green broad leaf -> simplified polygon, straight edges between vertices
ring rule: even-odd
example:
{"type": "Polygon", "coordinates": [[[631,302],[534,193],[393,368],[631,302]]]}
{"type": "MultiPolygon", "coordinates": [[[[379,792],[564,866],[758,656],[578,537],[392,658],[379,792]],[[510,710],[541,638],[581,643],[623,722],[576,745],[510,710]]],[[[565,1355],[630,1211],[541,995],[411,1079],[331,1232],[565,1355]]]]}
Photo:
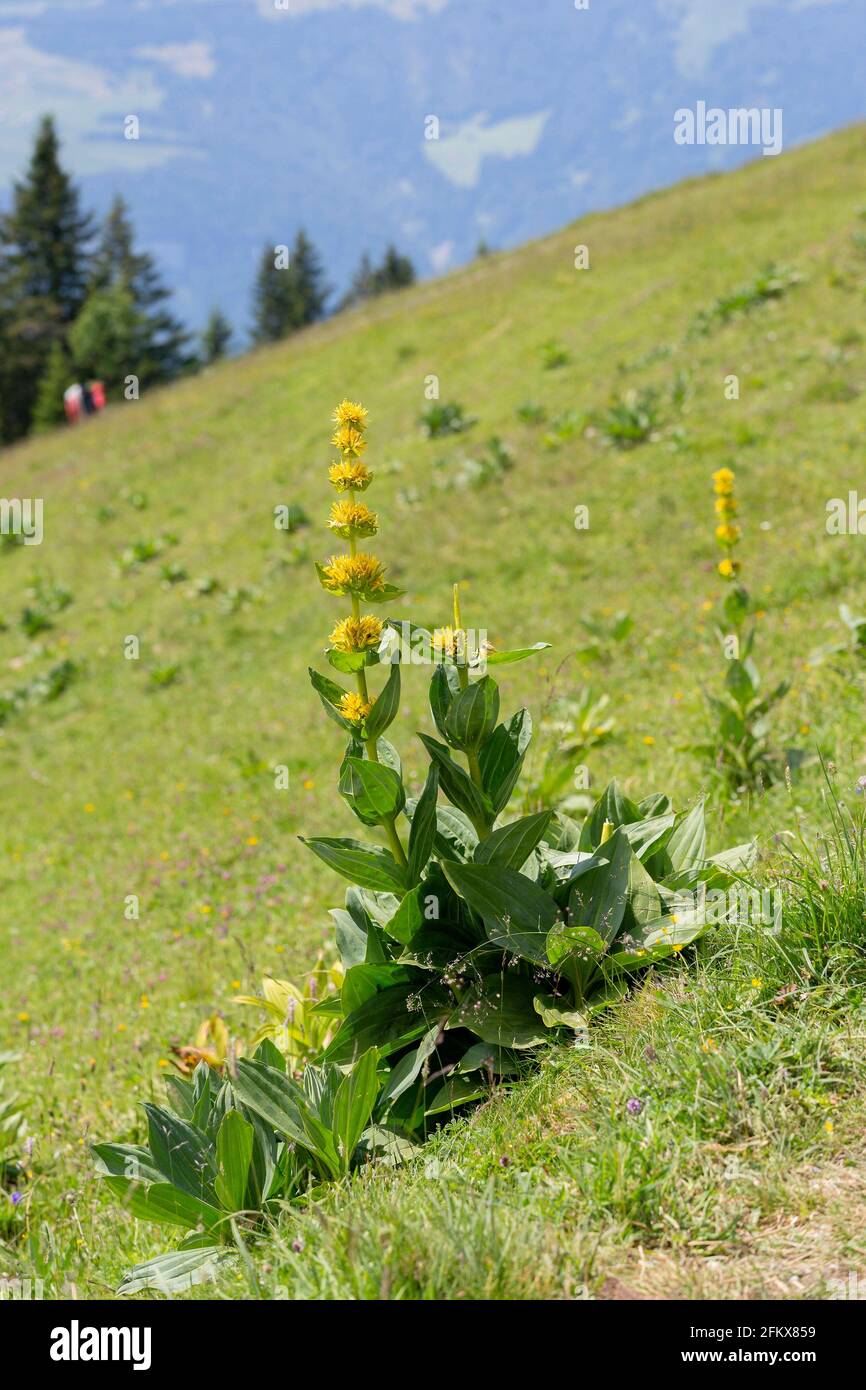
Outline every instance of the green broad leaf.
{"type": "Polygon", "coordinates": [[[365,720],[364,733],[366,739],[378,739],[392,723],[399,709],[401,688],[400,663],[391,663],[388,677],[381,691],[374,701],[371,709],[365,720]]]}
{"type": "Polygon", "coordinates": [[[501,1047],[521,1049],[533,1047],[546,1040],[545,1028],[534,1007],[534,998],[538,988],[533,982],[511,972],[503,972],[485,978],[480,986],[470,990],[448,1017],[447,1029],[467,1028],[484,1042],[501,1047]]]}
{"type": "Polygon", "coordinates": [[[91,1152],[96,1162],[96,1169],[98,1173],[125,1179],[130,1182],[154,1183],[164,1181],[164,1176],[153,1162],[149,1149],[142,1146],[123,1144],[104,1143],[91,1146],[91,1152]]]}
{"type": "Polygon", "coordinates": [[[237,1258],[236,1253],[226,1251],[224,1247],[211,1243],[188,1249],[171,1251],[132,1267],[124,1276],[117,1290],[118,1295],[131,1295],[150,1289],[169,1295],[186,1292],[198,1285],[211,1281],[215,1276],[219,1265],[237,1258]]]}
{"type": "Polygon", "coordinates": [[[350,1072],[344,1077],[337,1090],[333,1105],[332,1127],[335,1133],[343,1173],[348,1174],[357,1144],[370,1119],[379,1089],[377,1070],[379,1058],[376,1048],[371,1048],[354,1064],[350,1072]]]}
{"type": "Polygon", "coordinates": [[[636,924],[641,927],[657,920],[661,914],[661,899],[657,888],[652,878],[638,857],[632,852],[629,862],[628,877],[628,906],[636,924]]]}
{"type": "Polygon", "coordinates": [[[361,887],[381,891],[401,893],[405,891],[405,874],[388,850],[378,847],[368,846],[355,840],[325,837],[304,838],[299,837],[304,844],[325,863],[353,883],[361,887]]]}
{"type": "Polygon", "coordinates": [[[597,801],[585,823],[581,833],[580,848],[584,850],[597,848],[601,842],[602,831],[605,822],[609,822],[616,828],[638,821],[642,819],[640,810],[621,790],[615,779],[608,786],[597,801]]]}
{"type": "Polygon", "coordinates": [[[559,914],[554,899],[515,869],[496,864],[463,864],[446,862],[441,866],[453,888],[483,920],[489,940],[502,950],[547,965],[546,943],[547,936],[559,914]]]}
{"type": "Polygon", "coordinates": [[[217,1136],[217,1156],[218,1174],[215,1184],[216,1194],[226,1211],[234,1213],[244,1210],[247,1185],[252,1157],[255,1133],[252,1125],[236,1110],[229,1110],[222,1120],[217,1136]]]}
{"type": "Polygon", "coordinates": [[[418,984],[401,984],[380,991],[345,1018],[324,1054],[325,1060],[340,1065],[352,1062],[372,1047],[377,1047],[382,1058],[415,1040],[446,1017],[452,1002],[450,994],[437,986],[431,986],[422,982],[418,984]]]}
{"type": "Polygon", "coordinates": [[[756,696],[758,685],[757,672],[750,661],[731,659],[728,663],[728,668],[725,679],[725,687],[742,710],[756,696]]]}
{"type": "MultiPolygon", "coordinates": [[[[270,1038],[264,1038],[255,1049],[254,1059],[280,1070],[286,1070],[286,1059],[270,1038]]],[[[284,1013],[279,1013],[280,1021],[284,1021],[284,1013]]],[[[336,999],[321,1002],[337,1003],[336,999]]]]}
{"type": "Polygon", "coordinates": [[[757,858],[757,841],[750,841],[731,848],[710,857],[706,863],[723,871],[727,875],[734,876],[742,874],[754,866],[757,858]]]}
{"type": "Polygon", "coordinates": [[[402,780],[402,766],[399,753],[394,745],[384,738],[380,738],[375,742],[380,763],[392,769],[402,780]]]}
{"type": "Polygon", "coordinates": [[[459,1107],[486,1097],[488,1093],[487,1088],[464,1076],[452,1076],[438,1089],[424,1112],[427,1117],[455,1110],[459,1107]]]}
{"type": "Polygon", "coordinates": [[[216,1174],[212,1150],[203,1134],[196,1128],[161,1107],[146,1102],[143,1107],[148,1120],[148,1144],[154,1164],[168,1183],[195,1198],[208,1202],[214,1198],[213,1181],[216,1174]]]}
{"type": "Polygon", "coordinates": [[[306,1105],[303,1090],[284,1073],[265,1064],[247,1059],[239,1059],[233,1085],[236,1096],[244,1106],[253,1111],[280,1133],[297,1142],[305,1144],[305,1133],[301,1115],[306,1105]]]}
{"type": "Polygon", "coordinates": [[[367,945],[367,932],[356,923],[350,913],[343,909],[330,909],[330,915],[334,921],[336,942],[342,963],[346,969],[361,963],[366,959],[367,945]]]}
{"type": "Polygon", "coordinates": [[[492,822],[493,812],[487,797],[476,787],[467,773],[452,760],[449,748],[426,735],[419,734],[420,739],[438,770],[441,789],[447,798],[475,824],[488,824],[492,822]]]}
{"type": "Polygon", "coordinates": [[[485,655],[478,657],[471,665],[491,665],[512,664],[529,658],[544,650],[550,649],[551,643],[539,642],[529,647],[507,651],[498,651],[494,650],[488,651],[485,655]]]}
{"type": "Polygon", "coordinates": [[[589,926],[564,926],[558,923],[548,935],[546,946],[547,956],[552,967],[558,968],[565,960],[576,957],[582,960],[599,960],[607,951],[607,944],[600,934],[589,926]]]}
{"type": "Polygon", "coordinates": [[[371,604],[377,604],[389,602],[405,595],[405,591],[392,584],[384,584],[381,589],[364,591],[358,595],[365,602],[371,604]]]}
{"type": "Polygon", "coordinates": [[[398,1166],[417,1154],[419,1146],[403,1134],[382,1125],[369,1125],[362,1135],[359,1145],[359,1151],[366,1157],[375,1158],[377,1162],[393,1166],[398,1166]]]}
{"type": "Polygon", "coordinates": [[[468,1074],[476,1070],[480,1070],[497,1075],[517,1074],[519,1070],[516,1060],[511,1052],[497,1045],[481,1042],[472,1045],[461,1058],[455,1070],[457,1074],[468,1074]]]}
{"type": "Polygon", "coordinates": [[[479,762],[484,789],[495,814],[499,814],[506,806],[517,783],[532,733],[532,723],[528,710],[522,708],[507,722],[496,727],[479,751],[479,762]]]}
{"type": "Polygon", "coordinates": [[[704,860],[706,852],[706,833],[704,801],[700,800],[692,809],[679,820],[673,833],[666,846],[668,859],[674,872],[690,869],[699,866],[704,860]]]}
{"type": "Polygon", "coordinates": [[[415,978],[411,970],[405,966],[394,962],[377,964],[363,963],[349,969],[344,978],[340,995],[341,1011],[343,1015],[351,1014],[378,992],[395,985],[410,985],[415,978]]]}
{"type": "Polygon", "coordinates": [[[537,994],[533,1001],[534,1007],[546,1028],[566,1027],[576,1032],[583,1032],[588,1026],[588,1016],[576,1010],[568,1008],[562,999],[550,994],[537,994]]]}
{"type": "Polygon", "coordinates": [[[319,696],[326,713],[345,731],[356,739],[358,734],[358,726],[343,716],[338,707],[341,700],[347,692],[339,685],[317,672],[312,668],[307,668],[311,683],[319,696]]]}
{"type": "Polygon", "coordinates": [[[628,839],[621,827],[605,842],[603,849],[609,861],[577,879],[569,897],[570,920],[577,925],[592,926],[608,944],[614,939],[622,923],[628,899],[629,872],[632,854],[628,839]]]}
{"type": "Polygon", "coordinates": [[[433,846],[440,858],[455,859],[462,862],[471,857],[475,848],[479,841],[477,833],[469,819],[460,811],[455,808],[439,804],[436,813],[436,835],[433,846]]]}
{"type": "Polygon", "coordinates": [[[676,817],[672,812],[655,817],[648,818],[627,824],[622,827],[629,840],[634,853],[643,861],[663,849],[674,828],[676,817]]]}
{"type": "Polygon", "coordinates": [[[553,815],[552,810],[527,816],[495,830],[476,846],[474,857],[476,863],[494,863],[519,870],[544,838],[553,815]]]}
{"type": "Polygon", "coordinates": [[[424,787],[416,803],[412,817],[408,846],[408,881],[411,886],[418,885],[432,853],[437,827],[437,806],[439,775],[437,764],[433,763],[429,768],[424,787]]]}
{"type": "Polygon", "coordinates": [[[162,1182],[144,1186],[132,1185],[124,1199],[124,1204],[129,1212],[138,1219],[179,1226],[188,1229],[202,1228],[209,1231],[217,1230],[225,1220],[225,1214],[214,1206],[193,1196],[168,1182],[162,1182]]]}
{"type": "Polygon", "coordinates": [[[405,895],[396,911],[384,928],[387,933],[402,944],[407,945],[424,924],[423,897],[422,885],[418,884],[405,895]]]}
{"type": "Polygon", "coordinates": [[[641,800],[638,804],[638,809],[642,816],[649,819],[668,815],[672,810],[671,798],[667,794],[655,793],[641,800]]]}
{"type": "Polygon", "coordinates": [[[339,786],[340,793],[358,818],[366,825],[382,825],[391,820],[401,811],[405,803],[405,794],[400,777],[393,769],[381,763],[351,756],[344,759],[339,786]]]}
{"type": "Polygon", "coordinates": [[[445,721],[452,702],[460,693],[459,677],[456,668],[451,664],[439,664],[435,666],[431,680],[429,700],[432,716],[440,734],[445,738],[445,721]]]}
{"type": "Polygon", "coordinates": [[[407,1053],[391,1070],[382,1095],[383,1102],[390,1106],[416,1081],[421,1072],[425,1062],[433,1055],[441,1029],[438,1022],[424,1034],[415,1049],[407,1053]]]}
{"type": "Polygon", "coordinates": [[[326,652],[326,656],[329,663],[334,669],[344,674],[352,674],[378,663],[379,659],[377,651],[368,649],[363,651],[345,652],[335,648],[329,648],[326,652]]]}
{"type": "Polygon", "coordinates": [[[490,676],[485,677],[471,684],[453,700],[448,710],[445,722],[445,737],[451,745],[463,750],[477,750],[495,728],[499,716],[500,697],[498,685],[490,676]]]}

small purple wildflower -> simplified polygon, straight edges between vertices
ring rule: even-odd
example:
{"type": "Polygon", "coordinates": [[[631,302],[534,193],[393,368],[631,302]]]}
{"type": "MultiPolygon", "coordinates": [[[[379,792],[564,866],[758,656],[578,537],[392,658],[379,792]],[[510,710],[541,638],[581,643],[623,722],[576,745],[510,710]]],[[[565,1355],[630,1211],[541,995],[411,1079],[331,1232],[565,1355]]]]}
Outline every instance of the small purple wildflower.
{"type": "Polygon", "coordinates": [[[637,1098],[630,1098],[626,1104],[626,1108],[629,1114],[633,1115],[637,1115],[641,1113],[643,1109],[643,1102],[637,1098]]]}

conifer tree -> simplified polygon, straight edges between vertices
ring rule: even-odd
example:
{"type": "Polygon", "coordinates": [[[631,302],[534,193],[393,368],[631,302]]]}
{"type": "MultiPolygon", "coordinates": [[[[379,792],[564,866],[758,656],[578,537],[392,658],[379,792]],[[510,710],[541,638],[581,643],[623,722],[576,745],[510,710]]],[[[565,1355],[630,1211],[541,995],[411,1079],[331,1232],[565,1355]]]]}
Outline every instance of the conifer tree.
{"type": "Polygon", "coordinates": [[[230,323],[218,308],[214,308],[211,312],[201,336],[202,350],[202,357],[205,364],[211,364],[226,356],[233,333],[230,323]]]}
{"type": "Polygon", "coordinates": [[[297,234],[287,258],[288,263],[284,265],[276,247],[268,245],[263,250],[253,292],[253,338],[258,343],[273,342],[322,317],[329,291],[325,284],[320,256],[302,228],[297,234]]]}
{"type": "Polygon", "coordinates": [[[131,297],[138,325],[131,361],[127,365],[127,374],[134,374],[143,386],[172,379],[191,367],[194,361],[190,348],[190,336],[166,306],[171,294],[161,281],[152,255],[135,250],[134,234],[128,210],[122,198],[116,196],[104,222],[94,259],[89,288],[91,295],[124,287],[131,297]]]}
{"type": "Polygon", "coordinates": [[[86,293],[88,243],[92,236],[91,219],[81,211],[79,194],[59,161],[59,143],[52,118],[46,115],[39,125],[31,159],[24,177],[14,184],[10,210],[0,221],[0,437],[7,441],[25,434],[30,426],[41,377],[54,344],[64,340],[66,330],[79,312],[86,293]]]}

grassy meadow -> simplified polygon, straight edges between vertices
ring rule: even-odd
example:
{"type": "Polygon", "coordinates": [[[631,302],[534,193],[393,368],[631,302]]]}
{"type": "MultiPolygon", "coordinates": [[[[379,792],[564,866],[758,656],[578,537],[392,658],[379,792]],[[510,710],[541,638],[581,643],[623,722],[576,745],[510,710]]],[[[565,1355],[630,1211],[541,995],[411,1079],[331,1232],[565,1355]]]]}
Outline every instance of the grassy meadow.
{"type": "MultiPolygon", "coordinates": [[[[758,664],[768,684],[787,676],[793,687],[773,718],[776,743],[830,759],[839,796],[849,801],[866,766],[863,668],[853,659],[813,660],[815,649],[843,640],[838,604],[866,613],[866,567],[860,537],[827,535],[826,502],[862,485],[866,394],[866,129],[859,127],[731,174],[688,182],[345,315],[98,418],[7,450],[0,464],[4,497],[44,497],[44,543],[0,549],[0,690],[32,689],[0,727],[0,765],[7,809],[0,826],[0,947],[4,968],[1,1049],[22,1055],[5,1079],[25,1099],[33,1145],[21,1201],[4,1206],[0,1275],[42,1277],[47,1296],[110,1297],[128,1266],[169,1247],[172,1233],[137,1222],[112,1203],[93,1175],[89,1143],[141,1134],[140,1100],[160,1095],[173,1044],[191,1043],[201,1020],[218,1009],[241,1037],[252,1025],[232,995],[258,992],[262,975],[300,976],[325,940],[344,885],[298,843],[298,834],[356,834],[353,816],[334,794],[344,739],[325,719],[307,678],[339,612],[318,586],[312,564],[337,548],[325,528],[331,409],[345,395],[368,406],[381,557],[406,595],[387,611],[432,626],[449,622],[452,582],[460,580],[464,621],[501,647],[552,643],[540,659],[504,670],[505,697],[538,715],[552,691],[608,694],[612,736],[585,756],[596,789],[615,776],[631,797],[665,789],[684,807],[713,785],[688,747],[709,732],[703,689],[720,683],[712,471],[736,470],[744,580],[760,603],[758,664]],[[427,439],[419,424],[430,377],[475,420],[467,430],[427,439]],[[608,438],[611,404],[632,392],[652,402],[653,429],[631,449],[608,438]],[[630,635],[582,661],[583,619],[608,622],[623,609],[635,620],[630,635]],[[774,262],[783,290],[728,304],[774,262]],[[69,660],[76,668],[67,689],[47,700],[39,679],[69,660]],[[311,520],[288,535],[274,526],[274,508],[295,503],[311,520]],[[477,462],[499,457],[496,437],[514,464],[485,481],[477,462]],[[575,269],[576,246],[589,247],[590,269],[575,269]],[[289,768],[289,788],[275,788],[276,766],[289,768]]],[[[214,1289],[222,1297],[404,1298],[825,1296],[828,1280],[862,1266],[866,1171],[861,1115],[866,1037],[856,955],[825,971],[795,921],[778,945],[709,937],[697,954],[605,1016],[589,1050],[551,1048],[525,1080],[438,1135],[404,1170],[370,1170],[285,1222],[253,1259],[226,1267],[214,1289]],[[807,952],[814,989],[793,1007],[772,1004],[807,952]]],[[[826,825],[824,775],[815,756],[794,780],[751,799],[710,801],[711,851],[756,835],[768,857],[780,833],[826,825]]],[[[429,728],[426,672],[407,669],[393,739],[415,793],[425,765],[414,731],[429,728]]],[[[840,891],[838,945],[865,935],[857,879],[840,891]]]]}

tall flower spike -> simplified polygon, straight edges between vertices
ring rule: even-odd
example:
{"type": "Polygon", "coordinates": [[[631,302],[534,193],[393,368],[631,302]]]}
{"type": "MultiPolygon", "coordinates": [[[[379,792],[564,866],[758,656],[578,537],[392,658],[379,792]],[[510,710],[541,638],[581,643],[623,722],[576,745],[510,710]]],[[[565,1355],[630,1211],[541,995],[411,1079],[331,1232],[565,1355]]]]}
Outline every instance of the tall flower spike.
{"type": "MultiPolygon", "coordinates": [[[[384,582],[384,566],[371,552],[358,549],[358,542],[378,533],[378,516],[357,495],[368,487],[373,477],[361,458],[366,449],[367,409],[361,404],[344,399],[336,408],[332,417],[336,428],[331,440],[341,459],[329,468],[329,478],[340,498],[332,504],[328,527],[348,543],[348,552],[332,556],[324,565],[317,566],[320,582],[327,591],[350,598],[352,614],[337,622],[330,634],[330,660],[337,670],[354,673],[357,690],[322,696],[343,719],[357,728],[357,736],[365,745],[368,760],[379,763],[378,732],[367,725],[376,702],[367,689],[366,664],[375,662],[384,627],[381,619],[361,613],[361,600],[373,602],[397,596],[399,591],[384,582]]],[[[395,863],[405,870],[409,866],[396,825],[397,809],[381,819],[395,863]]],[[[394,669],[387,683],[391,691],[399,689],[399,669],[394,669]]],[[[378,721],[380,733],[394,715],[378,721]]]]}
{"type": "Polygon", "coordinates": [[[718,572],[725,580],[735,579],[740,570],[740,562],[733,557],[733,550],[740,540],[741,529],[734,519],[737,511],[737,502],[734,496],[734,486],[735,476],[731,469],[724,467],[713,473],[714,491],[716,495],[715,510],[718,520],[715,532],[716,542],[725,553],[718,565],[718,572]]]}

